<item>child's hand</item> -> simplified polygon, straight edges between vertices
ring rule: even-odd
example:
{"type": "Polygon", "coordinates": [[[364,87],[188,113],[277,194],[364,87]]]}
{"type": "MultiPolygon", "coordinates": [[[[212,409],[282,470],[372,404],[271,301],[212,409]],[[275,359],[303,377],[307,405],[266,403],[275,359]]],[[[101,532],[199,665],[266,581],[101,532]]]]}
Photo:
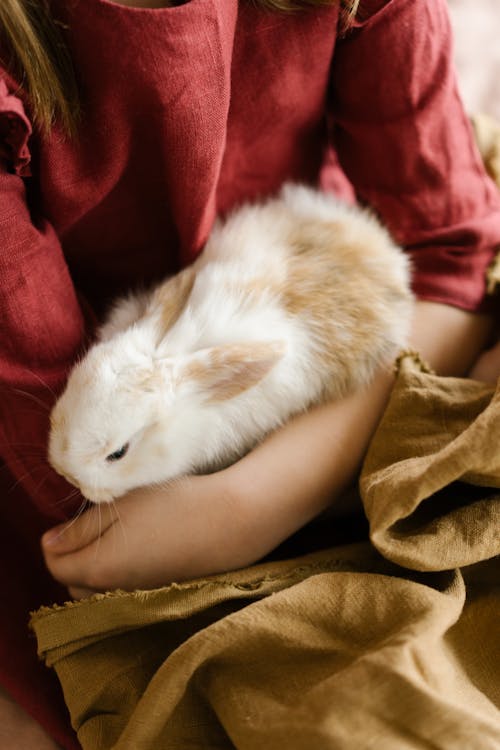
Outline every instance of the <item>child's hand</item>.
{"type": "Polygon", "coordinates": [[[171,582],[210,574],[250,563],[266,551],[257,538],[241,538],[245,520],[238,494],[232,491],[225,472],[182,479],[165,488],[146,488],[133,491],[112,505],[104,504],[92,507],[75,521],[56,527],[43,536],[42,546],[47,566],[54,577],[69,588],[76,599],[94,592],[120,588],[129,590],[160,587],[171,582]]]}
{"type": "Polygon", "coordinates": [[[470,372],[469,377],[478,380],[490,383],[495,383],[500,375],[500,341],[494,347],[482,353],[477,360],[470,372]]]}

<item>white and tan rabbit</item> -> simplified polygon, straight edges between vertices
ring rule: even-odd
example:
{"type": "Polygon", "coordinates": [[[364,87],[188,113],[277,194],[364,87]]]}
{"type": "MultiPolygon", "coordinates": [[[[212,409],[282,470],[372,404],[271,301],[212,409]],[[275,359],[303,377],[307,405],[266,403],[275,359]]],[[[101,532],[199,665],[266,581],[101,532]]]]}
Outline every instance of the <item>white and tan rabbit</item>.
{"type": "Polygon", "coordinates": [[[51,464],[93,502],[107,502],[136,487],[165,481],[183,474],[211,470],[230,464],[294,414],[325,400],[338,398],[370,381],[375,370],[406,345],[412,310],[408,260],[373,216],[306,187],[287,185],[276,198],[239,209],[215,227],[201,256],[194,264],[145,295],[131,296],[116,305],[102,331],[100,339],[72,371],[65,391],[52,411],[49,456],[51,464]]]}

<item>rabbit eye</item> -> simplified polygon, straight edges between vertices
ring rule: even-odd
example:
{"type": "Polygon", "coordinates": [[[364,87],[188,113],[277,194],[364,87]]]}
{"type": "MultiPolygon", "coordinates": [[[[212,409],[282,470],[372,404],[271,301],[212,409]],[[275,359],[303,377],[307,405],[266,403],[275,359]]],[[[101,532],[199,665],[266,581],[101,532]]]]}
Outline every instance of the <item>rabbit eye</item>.
{"type": "Polygon", "coordinates": [[[114,452],[110,454],[106,457],[106,462],[114,462],[119,460],[125,456],[127,452],[129,447],[129,443],[125,443],[121,448],[114,452]]]}

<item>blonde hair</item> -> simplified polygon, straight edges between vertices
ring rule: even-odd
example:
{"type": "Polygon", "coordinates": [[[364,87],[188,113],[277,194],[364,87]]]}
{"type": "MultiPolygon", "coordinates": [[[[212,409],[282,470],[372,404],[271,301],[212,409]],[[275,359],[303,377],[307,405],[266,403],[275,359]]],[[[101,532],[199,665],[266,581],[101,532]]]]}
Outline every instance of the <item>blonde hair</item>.
{"type": "Polygon", "coordinates": [[[10,58],[5,62],[9,70],[29,96],[31,107],[36,124],[45,130],[49,129],[57,116],[60,120],[64,129],[70,133],[74,131],[79,109],[79,99],[76,81],[69,53],[65,44],[59,27],[50,16],[45,0],[0,0],[0,29],[6,40],[10,58]]]}
{"type": "MultiPolygon", "coordinates": [[[[78,87],[70,56],[63,39],[59,25],[50,16],[46,0],[0,0],[0,30],[7,43],[11,59],[3,61],[28,95],[35,122],[44,131],[49,131],[55,119],[59,119],[65,131],[70,134],[75,132],[79,109],[78,87]]],[[[284,11],[295,11],[309,7],[331,5],[338,1],[342,6],[345,20],[349,21],[355,15],[360,0],[252,0],[258,5],[269,10],[284,11]]]]}

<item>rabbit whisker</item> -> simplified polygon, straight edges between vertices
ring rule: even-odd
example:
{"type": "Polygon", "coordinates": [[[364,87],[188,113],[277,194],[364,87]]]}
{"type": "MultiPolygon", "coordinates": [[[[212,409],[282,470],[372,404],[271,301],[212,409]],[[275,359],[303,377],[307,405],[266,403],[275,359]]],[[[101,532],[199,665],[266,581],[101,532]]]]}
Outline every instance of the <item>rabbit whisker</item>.
{"type": "Polygon", "coordinates": [[[79,489],[77,488],[73,488],[65,497],[59,500],[54,502],[53,505],[56,506],[69,502],[71,500],[79,494],[79,489]]]}
{"type": "Polygon", "coordinates": [[[98,534],[97,543],[95,548],[94,559],[94,563],[97,559],[100,545],[102,530],[102,524],[101,505],[97,503],[96,509],[97,507],[98,519],[98,534]]]}
{"type": "Polygon", "coordinates": [[[14,491],[22,481],[28,477],[32,477],[34,473],[43,469],[47,469],[46,465],[39,465],[41,466],[36,466],[31,469],[20,476],[9,489],[8,492],[9,494],[14,491]]]}
{"type": "Polygon", "coordinates": [[[87,504],[86,498],[84,499],[81,504],[73,519],[65,525],[57,536],[57,538],[61,538],[76,522],[80,517],[84,511],[87,504]]]}
{"type": "Polygon", "coordinates": [[[44,388],[48,390],[55,400],[57,397],[55,393],[51,387],[49,386],[47,382],[36,373],[28,368],[26,368],[26,371],[36,379],[44,388]]]}
{"type": "Polygon", "coordinates": [[[114,509],[116,513],[117,520],[121,530],[122,534],[123,541],[126,547],[128,546],[128,540],[123,522],[121,517],[116,499],[113,499],[112,504],[114,509]]]}
{"type": "Polygon", "coordinates": [[[39,398],[33,394],[29,392],[25,391],[21,389],[14,388],[13,391],[18,394],[22,395],[31,400],[40,406],[48,413],[50,409],[49,405],[44,402],[39,398]]]}

